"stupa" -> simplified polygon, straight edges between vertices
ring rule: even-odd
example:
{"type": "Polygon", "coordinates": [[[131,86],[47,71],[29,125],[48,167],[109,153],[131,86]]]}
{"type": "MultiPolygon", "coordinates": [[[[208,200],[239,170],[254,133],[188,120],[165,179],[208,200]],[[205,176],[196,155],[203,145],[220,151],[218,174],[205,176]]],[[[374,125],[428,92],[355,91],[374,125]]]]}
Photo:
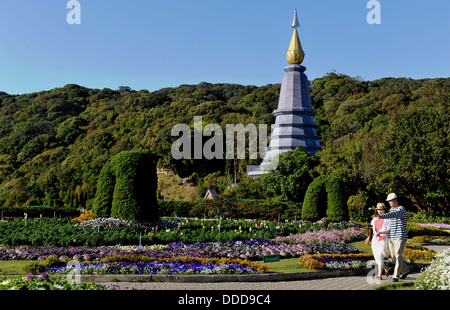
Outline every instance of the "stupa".
{"type": "Polygon", "coordinates": [[[290,64],[284,68],[285,74],[282,81],[278,105],[277,109],[273,113],[275,117],[275,123],[271,127],[272,130],[270,138],[270,142],[262,162],[259,166],[247,166],[247,176],[255,177],[269,172],[278,166],[277,155],[294,149],[300,145],[309,153],[314,156],[321,148],[314,119],[317,112],[312,109],[308,79],[304,72],[307,68],[301,65],[304,59],[305,55],[301,45],[297,30],[299,26],[297,15],[297,11],[295,9],[292,27],[294,28],[291,40],[286,56],[287,62],[290,64]]]}

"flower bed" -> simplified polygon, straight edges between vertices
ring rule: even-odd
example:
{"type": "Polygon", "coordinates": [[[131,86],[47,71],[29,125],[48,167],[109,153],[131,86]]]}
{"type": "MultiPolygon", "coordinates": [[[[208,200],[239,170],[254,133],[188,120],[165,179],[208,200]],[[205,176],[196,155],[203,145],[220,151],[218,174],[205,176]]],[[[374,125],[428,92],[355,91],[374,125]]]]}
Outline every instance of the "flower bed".
{"type": "Polygon", "coordinates": [[[31,274],[28,274],[24,276],[16,277],[0,277],[0,290],[107,290],[104,286],[98,284],[87,282],[75,283],[75,280],[73,283],[68,281],[66,277],[49,277],[47,273],[43,273],[38,276],[35,276],[31,274]]]}
{"type": "Polygon", "coordinates": [[[33,263],[26,267],[26,271],[30,273],[39,273],[43,272],[51,274],[65,274],[72,270],[79,270],[80,274],[243,274],[266,273],[269,266],[247,260],[223,258],[212,258],[182,257],[173,259],[169,258],[155,258],[142,255],[130,254],[126,255],[118,255],[108,256],[96,262],[75,262],[68,259],[62,259],[50,257],[43,261],[33,263]]]}
{"type": "MultiPolygon", "coordinates": [[[[187,263],[180,260],[176,260],[172,262],[163,262],[159,261],[147,262],[126,262],[122,261],[118,262],[103,262],[81,263],[76,267],[80,272],[82,274],[253,274],[260,273],[250,267],[245,267],[240,264],[221,264],[217,265],[212,263],[203,263],[193,262],[187,263]]],[[[45,268],[45,271],[51,274],[65,274],[74,269],[73,268],[75,267],[59,266],[45,268]]]]}
{"type": "Polygon", "coordinates": [[[166,219],[152,223],[144,223],[132,222],[121,219],[111,218],[101,218],[91,219],[84,216],[73,220],[67,218],[59,219],[30,219],[26,221],[18,219],[0,222],[0,244],[11,246],[22,246],[26,245],[33,246],[88,246],[92,247],[120,245],[142,245],[165,244],[178,241],[185,243],[202,242],[248,240],[257,238],[266,239],[272,239],[278,236],[286,236],[305,232],[310,230],[327,229],[341,229],[362,225],[347,222],[324,224],[299,221],[281,223],[276,221],[244,220],[234,220],[182,219],[178,218],[170,220],[166,219]]]}
{"type": "MultiPolygon", "coordinates": [[[[435,225],[423,224],[419,223],[407,222],[407,228],[408,236],[410,237],[427,235],[442,236],[450,236],[450,232],[446,230],[439,228],[435,225]]],[[[446,224],[441,224],[444,225],[446,224]]]]}
{"type": "Polygon", "coordinates": [[[419,223],[417,224],[423,227],[432,227],[444,230],[449,230],[450,228],[450,224],[438,223],[419,223]]]}
{"type": "Polygon", "coordinates": [[[133,247],[102,247],[98,248],[80,247],[22,247],[12,248],[0,247],[0,260],[42,260],[49,256],[64,258],[68,258],[80,261],[90,261],[113,255],[136,254],[141,254],[149,257],[162,258],[174,258],[183,256],[205,258],[222,257],[248,259],[260,259],[266,255],[279,255],[283,258],[297,257],[305,254],[318,253],[358,253],[357,249],[347,243],[330,241],[326,242],[314,242],[310,244],[288,244],[271,240],[254,239],[253,240],[218,242],[209,242],[185,244],[180,242],[176,242],[161,246],[133,247]]]}
{"type": "Polygon", "coordinates": [[[319,270],[324,269],[353,269],[366,268],[367,262],[373,260],[373,256],[370,254],[320,254],[306,255],[299,257],[298,262],[300,265],[307,268],[319,270]]]}
{"type": "Polygon", "coordinates": [[[330,241],[339,243],[342,242],[350,242],[364,239],[367,234],[366,230],[358,228],[347,228],[342,230],[334,229],[336,230],[329,230],[321,229],[317,231],[308,231],[304,233],[287,236],[276,237],[275,240],[289,244],[308,244],[316,242],[330,242],[330,241]]]}
{"type": "Polygon", "coordinates": [[[429,236],[425,235],[423,236],[416,236],[412,238],[412,240],[421,243],[426,243],[441,244],[445,244],[450,243],[450,236],[429,236]]]}
{"type": "Polygon", "coordinates": [[[450,290],[450,249],[441,251],[436,255],[434,260],[417,279],[415,282],[415,289],[420,290],[450,290]]]}
{"type": "Polygon", "coordinates": [[[116,231],[124,230],[124,229],[132,231],[136,233],[142,232],[143,233],[149,231],[160,229],[172,229],[178,227],[179,223],[167,220],[162,220],[154,222],[132,222],[128,220],[117,218],[113,218],[99,218],[87,220],[80,221],[80,223],[75,223],[74,226],[77,230],[97,231],[101,230],[103,231],[107,230],[116,231]]]}
{"type": "Polygon", "coordinates": [[[100,248],[92,247],[39,247],[25,246],[9,248],[0,246],[0,260],[43,260],[50,256],[64,258],[70,258],[78,261],[99,259],[106,256],[117,255],[130,254],[137,253],[135,254],[144,253],[152,249],[156,249],[164,246],[129,247],[98,247],[100,248]]]}

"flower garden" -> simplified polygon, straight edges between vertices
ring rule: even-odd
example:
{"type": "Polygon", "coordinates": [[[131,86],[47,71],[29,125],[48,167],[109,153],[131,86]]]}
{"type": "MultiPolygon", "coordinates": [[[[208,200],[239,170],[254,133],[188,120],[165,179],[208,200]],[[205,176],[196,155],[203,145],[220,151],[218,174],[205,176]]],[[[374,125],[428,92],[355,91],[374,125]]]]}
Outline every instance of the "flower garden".
{"type": "MultiPolygon", "coordinates": [[[[332,269],[353,269],[366,268],[368,262],[373,260],[371,253],[363,252],[352,244],[366,238],[369,227],[368,223],[343,222],[326,224],[303,221],[280,222],[276,221],[247,220],[168,218],[152,223],[137,223],[123,219],[109,218],[93,218],[88,214],[73,219],[65,218],[12,219],[0,222],[0,261],[25,261],[29,263],[25,268],[26,276],[0,277],[0,289],[30,289],[63,290],[85,289],[100,290],[109,288],[93,283],[67,283],[65,275],[75,269],[81,274],[251,274],[271,272],[269,266],[262,262],[265,255],[279,255],[280,259],[295,259],[301,267],[315,270],[332,269]]],[[[417,259],[431,261],[436,253],[423,248],[419,242],[438,240],[445,242],[449,240],[448,226],[442,225],[421,225],[408,222],[408,233],[415,242],[407,245],[404,255],[407,262],[413,262],[417,259]]],[[[437,257],[448,265],[448,258],[437,257]]]]}

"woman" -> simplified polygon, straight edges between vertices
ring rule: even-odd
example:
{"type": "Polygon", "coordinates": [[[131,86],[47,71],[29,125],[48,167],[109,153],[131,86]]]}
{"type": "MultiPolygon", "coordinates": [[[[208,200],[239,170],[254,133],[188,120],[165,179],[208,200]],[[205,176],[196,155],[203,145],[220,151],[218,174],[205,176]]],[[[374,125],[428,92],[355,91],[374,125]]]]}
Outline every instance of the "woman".
{"type": "MultiPolygon", "coordinates": [[[[371,220],[372,229],[370,234],[366,240],[366,244],[370,244],[370,241],[372,241],[371,247],[376,262],[378,266],[379,273],[378,277],[382,280],[383,269],[385,272],[386,278],[389,276],[388,269],[384,262],[384,258],[389,257],[388,236],[390,229],[390,220],[386,219],[376,218],[376,217],[371,220]]],[[[386,207],[384,203],[378,203],[376,208],[376,212],[380,215],[386,213],[386,207]]]]}

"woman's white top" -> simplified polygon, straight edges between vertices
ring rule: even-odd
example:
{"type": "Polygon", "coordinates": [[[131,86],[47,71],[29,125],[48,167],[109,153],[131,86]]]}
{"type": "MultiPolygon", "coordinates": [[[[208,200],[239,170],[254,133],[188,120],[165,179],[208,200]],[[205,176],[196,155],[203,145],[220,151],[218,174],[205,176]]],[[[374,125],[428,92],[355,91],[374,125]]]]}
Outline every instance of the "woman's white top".
{"type": "MultiPolygon", "coordinates": [[[[390,230],[390,224],[391,220],[389,219],[383,219],[383,223],[380,231],[383,231],[390,230]]],[[[377,232],[375,230],[375,222],[377,219],[378,218],[373,218],[371,222],[371,224],[373,232],[374,239],[377,232]]],[[[380,236],[390,237],[389,236],[389,234],[380,234],[380,236]]],[[[377,241],[379,241],[379,237],[375,237],[377,238],[377,241]]]]}

